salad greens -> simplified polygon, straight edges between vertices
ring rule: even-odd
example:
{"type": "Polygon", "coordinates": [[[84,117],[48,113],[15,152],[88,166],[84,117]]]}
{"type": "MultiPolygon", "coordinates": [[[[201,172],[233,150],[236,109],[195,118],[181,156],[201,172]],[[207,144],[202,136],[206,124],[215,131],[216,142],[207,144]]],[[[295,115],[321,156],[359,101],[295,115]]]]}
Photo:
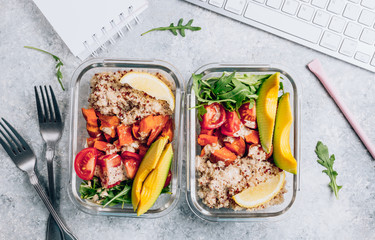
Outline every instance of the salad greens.
{"type": "Polygon", "coordinates": [[[252,108],[257,98],[257,91],[262,83],[272,75],[270,74],[262,75],[240,74],[234,72],[232,73],[223,73],[222,76],[203,79],[204,74],[192,75],[193,81],[193,89],[198,100],[198,104],[196,106],[198,113],[198,118],[201,120],[202,115],[207,112],[203,105],[209,105],[213,103],[221,103],[227,111],[237,111],[245,103],[250,102],[249,108],[252,108]]]}
{"type": "MultiPolygon", "coordinates": [[[[114,206],[121,203],[123,209],[124,204],[131,204],[131,196],[132,180],[123,181],[120,184],[108,189],[101,187],[100,181],[98,177],[93,177],[93,180],[83,181],[81,184],[79,190],[82,199],[86,199],[93,202],[103,205],[103,208],[107,206],[114,206]]],[[[161,193],[170,193],[170,186],[164,187],[161,193]]]]}
{"type": "Polygon", "coordinates": [[[333,166],[335,159],[334,153],[330,156],[329,157],[328,147],[325,145],[320,141],[318,141],[315,151],[319,159],[320,160],[317,160],[318,163],[328,169],[321,171],[329,176],[330,180],[329,186],[334,193],[337,199],[338,199],[338,191],[343,187],[336,184],[336,178],[338,174],[334,169],[333,171],[333,166]]]}
{"type": "Polygon", "coordinates": [[[174,23],[172,23],[167,27],[162,27],[154,28],[146,32],[141,34],[141,36],[153,31],[164,31],[168,30],[172,32],[173,35],[177,36],[178,34],[178,33],[183,37],[185,37],[185,30],[197,31],[201,30],[201,27],[190,26],[193,22],[193,19],[189,20],[187,24],[186,25],[182,25],[183,21],[182,17],[178,22],[177,26],[174,26],[174,23]]]}
{"type": "Polygon", "coordinates": [[[53,58],[57,63],[55,67],[56,69],[56,76],[59,83],[63,91],[65,91],[65,89],[62,82],[63,74],[62,76],[61,68],[63,65],[63,64],[60,58],[53,54],[44,50],[37,48],[29,46],[24,46],[24,48],[26,48],[36,50],[47,54],[52,56],[53,58]]]}

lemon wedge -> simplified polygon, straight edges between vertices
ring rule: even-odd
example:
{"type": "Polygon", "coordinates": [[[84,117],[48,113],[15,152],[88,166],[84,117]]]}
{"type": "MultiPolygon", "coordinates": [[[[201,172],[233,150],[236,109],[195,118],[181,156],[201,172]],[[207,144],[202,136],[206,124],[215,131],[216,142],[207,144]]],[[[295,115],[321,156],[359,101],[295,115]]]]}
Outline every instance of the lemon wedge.
{"type": "Polygon", "coordinates": [[[143,72],[129,72],[124,75],[120,80],[121,84],[125,84],[125,83],[129,84],[133,88],[142,91],[155,98],[161,100],[166,100],[169,105],[171,110],[174,111],[174,104],[175,100],[174,95],[169,87],[164,82],[154,75],[149,73],[143,72]]]}
{"type": "Polygon", "coordinates": [[[247,208],[252,208],[266,203],[275,197],[279,193],[282,188],[285,181],[285,173],[283,170],[282,172],[262,183],[261,183],[254,187],[251,187],[242,191],[242,192],[233,196],[235,202],[242,207],[247,208]]]}

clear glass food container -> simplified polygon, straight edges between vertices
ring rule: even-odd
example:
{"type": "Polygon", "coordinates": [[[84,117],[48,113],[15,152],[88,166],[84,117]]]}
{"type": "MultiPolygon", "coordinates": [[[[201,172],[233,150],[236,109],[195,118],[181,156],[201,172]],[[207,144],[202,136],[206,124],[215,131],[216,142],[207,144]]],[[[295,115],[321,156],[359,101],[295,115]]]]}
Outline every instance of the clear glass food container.
{"type": "Polygon", "coordinates": [[[77,153],[85,147],[87,137],[89,137],[86,128],[86,122],[81,112],[81,108],[87,108],[89,95],[91,91],[90,86],[90,81],[95,73],[110,71],[128,70],[141,71],[153,73],[157,72],[163,75],[171,83],[174,88],[175,100],[175,108],[173,117],[174,121],[174,139],[172,143],[174,152],[173,161],[171,167],[172,176],[171,185],[171,194],[161,194],[152,208],[146,213],[140,216],[142,218],[154,218],[163,216],[170,212],[177,204],[180,194],[181,170],[182,160],[181,143],[182,137],[180,131],[183,120],[184,113],[182,109],[184,97],[184,85],[181,76],[175,68],[170,64],[166,62],[158,60],[147,60],[105,59],[92,59],[81,64],[76,70],[73,75],[71,85],[71,109],[70,132],[69,165],[70,168],[69,195],[73,203],[81,210],[91,214],[98,215],[132,217],[136,217],[131,204],[125,204],[123,209],[120,205],[109,207],[103,207],[80,198],[79,187],[82,181],[76,174],[74,168],[74,160],[77,153]]]}
{"type": "Polygon", "coordinates": [[[286,185],[287,193],[284,194],[284,202],[279,205],[275,205],[265,209],[253,211],[245,210],[236,211],[231,209],[223,208],[218,209],[210,208],[204,204],[198,195],[198,189],[195,157],[200,154],[201,147],[197,144],[197,137],[200,131],[200,125],[197,116],[197,111],[193,108],[197,102],[192,85],[192,77],[190,80],[187,87],[186,101],[187,107],[186,119],[188,128],[187,133],[187,201],[192,211],[200,218],[210,221],[254,221],[269,220],[278,218],[289,210],[295,202],[299,188],[301,153],[300,146],[301,134],[300,111],[301,94],[297,83],[288,72],[277,66],[271,65],[235,64],[220,64],[214,63],[203,66],[194,73],[196,74],[204,73],[204,79],[212,77],[217,77],[221,76],[223,72],[231,72],[255,74],[272,74],[276,72],[280,72],[285,91],[290,93],[290,99],[294,121],[291,128],[290,142],[293,154],[297,161],[298,165],[298,171],[297,176],[286,172],[286,185]]]}

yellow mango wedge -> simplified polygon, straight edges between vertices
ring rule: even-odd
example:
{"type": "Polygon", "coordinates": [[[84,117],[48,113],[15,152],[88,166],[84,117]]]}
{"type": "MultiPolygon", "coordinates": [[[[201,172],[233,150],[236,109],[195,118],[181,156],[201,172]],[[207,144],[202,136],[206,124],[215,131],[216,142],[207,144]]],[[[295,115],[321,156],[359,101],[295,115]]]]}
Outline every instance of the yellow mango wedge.
{"type": "Polygon", "coordinates": [[[143,184],[141,192],[141,198],[139,203],[137,211],[137,216],[139,216],[147,211],[152,207],[159,196],[164,186],[170,167],[173,157],[173,150],[170,142],[165,148],[161,155],[156,167],[147,177],[143,184]]]}
{"type": "Polygon", "coordinates": [[[280,73],[277,72],[264,81],[260,87],[257,101],[256,102],[256,113],[260,139],[263,149],[266,153],[270,153],[272,145],[272,141],[276,114],[278,97],[280,77],[280,73]]]}
{"type": "Polygon", "coordinates": [[[297,161],[293,156],[291,151],[290,142],[290,130],[293,120],[290,104],[289,97],[289,93],[285,93],[285,94],[281,96],[278,107],[276,117],[275,129],[273,143],[273,157],[275,165],[280,168],[293,174],[297,174],[297,161]]]}
{"type": "Polygon", "coordinates": [[[155,169],[162,153],[168,141],[168,137],[161,137],[153,143],[148,150],[143,159],[135,176],[132,187],[132,191],[131,195],[132,203],[134,211],[136,211],[137,208],[140,201],[141,195],[142,186],[144,181],[151,171],[155,169]]]}

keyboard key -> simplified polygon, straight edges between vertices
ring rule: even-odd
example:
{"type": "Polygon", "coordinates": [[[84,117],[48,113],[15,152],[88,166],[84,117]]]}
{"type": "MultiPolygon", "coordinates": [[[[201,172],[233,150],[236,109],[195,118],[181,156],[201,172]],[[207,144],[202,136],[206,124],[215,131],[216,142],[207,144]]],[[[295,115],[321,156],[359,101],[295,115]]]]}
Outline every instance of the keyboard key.
{"type": "Polygon", "coordinates": [[[372,9],[375,9],[375,1],[373,0],[362,0],[361,3],[362,6],[372,9]]]}
{"type": "Polygon", "coordinates": [[[276,9],[279,9],[282,3],[282,0],[268,0],[266,4],[266,5],[276,9]]]}
{"type": "Polygon", "coordinates": [[[326,12],[319,10],[318,10],[315,15],[313,22],[314,23],[323,27],[326,27],[330,19],[330,15],[326,12]]]}
{"type": "Polygon", "coordinates": [[[258,22],[262,23],[280,31],[282,31],[294,36],[305,40],[313,43],[317,43],[320,37],[322,31],[320,27],[314,26],[308,23],[283,14],[279,12],[275,12],[274,10],[267,8],[251,2],[249,2],[248,6],[244,15],[245,17],[258,22]],[[268,16],[273,16],[272,18],[268,16]]]}
{"type": "Polygon", "coordinates": [[[360,14],[360,12],[361,8],[357,5],[351,4],[347,4],[343,14],[343,16],[349,19],[353,20],[357,20],[360,14]]]}
{"type": "Polygon", "coordinates": [[[330,23],[329,28],[330,29],[336,32],[341,33],[343,31],[346,24],[346,21],[343,19],[335,16],[333,17],[332,18],[332,19],[330,23]]]}
{"type": "Polygon", "coordinates": [[[311,4],[314,6],[321,8],[325,8],[326,4],[327,4],[328,0],[312,0],[311,4]]]}
{"type": "Polygon", "coordinates": [[[364,29],[360,37],[360,41],[364,42],[371,45],[374,45],[375,41],[375,31],[368,29],[364,29]]]}
{"type": "Polygon", "coordinates": [[[225,9],[232,12],[240,15],[242,12],[245,6],[246,2],[246,0],[227,0],[227,2],[225,6],[225,9]]]}
{"type": "Polygon", "coordinates": [[[222,7],[224,2],[224,0],[209,0],[209,4],[219,7],[222,7]]]}
{"type": "Polygon", "coordinates": [[[299,4],[296,0],[286,0],[283,6],[282,11],[292,15],[295,15],[298,8],[299,4]]]}
{"type": "Polygon", "coordinates": [[[368,63],[370,59],[370,55],[367,54],[362,52],[357,52],[354,57],[356,59],[362,62],[367,63],[368,63]]]}
{"type": "Polygon", "coordinates": [[[334,51],[338,51],[337,50],[340,44],[341,40],[341,36],[331,32],[325,31],[321,40],[320,44],[321,46],[334,51]]]}
{"type": "Polygon", "coordinates": [[[302,19],[307,20],[305,21],[310,21],[314,13],[314,8],[303,4],[304,5],[301,5],[300,9],[297,16],[302,19]]]}
{"type": "Polygon", "coordinates": [[[358,38],[361,32],[362,28],[360,25],[352,23],[351,21],[347,26],[344,33],[345,35],[356,39],[358,38]]]}
{"type": "Polygon", "coordinates": [[[264,3],[266,1],[264,0],[253,0],[260,3],[264,3]]]}
{"type": "Polygon", "coordinates": [[[344,39],[344,40],[340,48],[339,52],[343,54],[344,55],[351,57],[353,56],[356,50],[357,46],[357,42],[349,39],[344,39]]]}
{"type": "Polygon", "coordinates": [[[375,12],[374,12],[364,9],[361,14],[358,20],[358,22],[367,26],[372,26],[374,24],[375,18],[375,12]]]}
{"type": "Polygon", "coordinates": [[[341,14],[344,9],[345,5],[345,1],[343,0],[331,0],[328,6],[327,10],[333,13],[337,14],[341,14]]]}

